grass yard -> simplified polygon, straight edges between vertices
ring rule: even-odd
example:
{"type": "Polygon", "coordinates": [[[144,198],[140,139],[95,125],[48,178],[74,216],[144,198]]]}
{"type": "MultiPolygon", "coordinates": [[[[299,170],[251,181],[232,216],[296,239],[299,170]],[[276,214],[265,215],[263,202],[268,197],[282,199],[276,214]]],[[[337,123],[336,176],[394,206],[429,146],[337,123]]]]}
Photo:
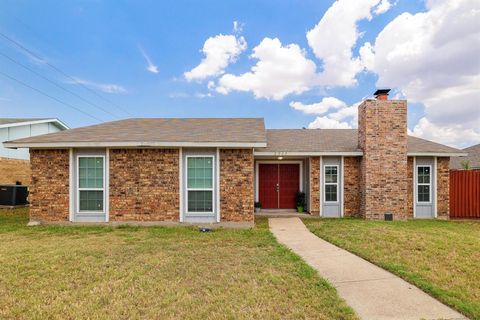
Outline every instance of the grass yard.
{"type": "Polygon", "coordinates": [[[260,220],[252,230],[218,230],[211,233],[201,233],[192,228],[133,227],[55,226],[26,227],[27,209],[15,210],[0,210],[0,318],[30,319],[117,318],[254,319],[357,319],[352,310],[337,296],[334,289],[323,280],[297,256],[278,244],[268,230],[266,220],[260,220]]]}
{"type": "Polygon", "coordinates": [[[320,237],[352,252],[398,275],[421,288],[421,289],[473,319],[480,319],[480,222],[431,221],[379,222],[350,219],[324,219],[322,220],[303,220],[311,231],[320,237]]]}

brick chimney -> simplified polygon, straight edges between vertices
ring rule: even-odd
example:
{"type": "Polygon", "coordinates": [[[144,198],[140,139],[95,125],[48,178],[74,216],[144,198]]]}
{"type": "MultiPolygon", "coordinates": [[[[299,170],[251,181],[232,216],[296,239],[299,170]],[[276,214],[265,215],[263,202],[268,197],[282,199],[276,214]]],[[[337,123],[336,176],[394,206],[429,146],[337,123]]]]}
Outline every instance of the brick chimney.
{"type": "Polygon", "coordinates": [[[388,100],[389,89],[375,91],[376,99],[368,99],[362,102],[358,108],[359,119],[358,126],[358,144],[363,153],[361,164],[361,205],[360,212],[362,216],[368,219],[384,219],[384,213],[392,213],[395,220],[405,219],[407,215],[407,196],[408,192],[407,169],[407,100],[388,100]]]}

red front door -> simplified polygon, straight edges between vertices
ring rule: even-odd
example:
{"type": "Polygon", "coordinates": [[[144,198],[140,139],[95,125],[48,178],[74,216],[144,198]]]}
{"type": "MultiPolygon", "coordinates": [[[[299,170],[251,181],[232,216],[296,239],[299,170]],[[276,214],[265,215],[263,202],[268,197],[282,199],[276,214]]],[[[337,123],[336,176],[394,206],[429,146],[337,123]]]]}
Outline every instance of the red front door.
{"type": "Polygon", "coordinates": [[[299,182],[300,176],[299,164],[259,164],[259,201],[261,202],[262,208],[269,209],[286,209],[295,208],[295,193],[299,191],[299,182]]]}

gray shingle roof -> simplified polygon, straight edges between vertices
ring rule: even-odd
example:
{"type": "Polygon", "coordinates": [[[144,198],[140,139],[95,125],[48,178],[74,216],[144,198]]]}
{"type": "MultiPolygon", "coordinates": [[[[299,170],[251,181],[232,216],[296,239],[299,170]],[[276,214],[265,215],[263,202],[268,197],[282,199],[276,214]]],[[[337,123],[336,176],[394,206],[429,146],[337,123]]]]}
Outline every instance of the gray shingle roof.
{"type": "MultiPolygon", "coordinates": [[[[257,152],[300,152],[305,153],[314,152],[362,152],[358,148],[358,131],[354,129],[272,129],[266,130],[263,119],[259,118],[179,118],[173,119],[142,118],[138,119],[129,119],[105,123],[44,135],[15,140],[6,143],[9,147],[22,146],[33,147],[46,146],[40,144],[51,144],[57,147],[86,146],[143,146],[168,145],[172,146],[208,144],[222,144],[227,145],[242,144],[255,147],[257,152]]],[[[440,144],[415,137],[408,136],[408,153],[460,153],[463,151],[440,144]]]]}
{"type": "Polygon", "coordinates": [[[475,169],[480,168],[480,144],[478,144],[473,146],[463,149],[464,152],[468,153],[468,156],[464,157],[452,157],[451,161],[450,162],[450,168],[453,169],[462,169],[461,163],[459,163],[463,160],[465,160],[469,161],[470,167],[475,169]]]}
{"type": "Polygon", "coordinates": [[[45,143],[63,144],[67,146],[72,143],[110,143],[114,145],[119,142],[142,143],[152,142],[159,143],[165,142],[182,143],[188,142],[193,143],[266,143],[264,120],[260,118],[180,118],[176,119],[144,118],[121,120],[68,130],[56,133],[15,140],[12,144],[45,143]]]}
{"type": "MultiPolygon", "coordinates": [[[[354,129],[267,129],[267,148],[257,148],[256,150],[264,152],[359,152],[358,145],[358,130],[354,129]]],[[[463,151],[454,148],[412,136],[408,136],[407,147],[409,153],[458,153],[463,151]]]]}

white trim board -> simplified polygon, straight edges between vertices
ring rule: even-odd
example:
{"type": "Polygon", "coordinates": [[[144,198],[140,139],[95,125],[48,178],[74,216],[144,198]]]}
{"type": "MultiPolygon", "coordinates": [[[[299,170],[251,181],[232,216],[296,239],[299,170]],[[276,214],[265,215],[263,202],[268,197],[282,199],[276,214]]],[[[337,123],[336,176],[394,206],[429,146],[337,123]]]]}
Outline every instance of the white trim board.
{"type": "Polygon", "coordinates": [[[9,148],[59,148],[82,147],[92,147],[90,148],[103,147],[119,148],[126,147],[141,147],[145,148],[154,147],[209,147],[232,148],[246,148],[265,147],[267,146],[265,142],[181,142],[163,141],[165,142],[157,141],[119,141],[107,142],[103,141],[83,142],[22,142],[8,141],[3,143],[4,147],[9,148]]]}
{"type": "Polygon", "coordinates": [[[74,200],[75,194],[74,167],[74,153],[72,148],[70,148],[69,151],[69,220],[70,222],[74,222],[75,211],[74,200]]]}
{"type": "Polygon", "coordinates": [[[363,156],[363,152],[359,151],[353,152],[336,152],[332,151],[322,152],[286,152],[280,151],[276,152],[256,151],[254,151],[254,156],[309,156],[363,156]]]}
{"type": "Polygon", "coordinates": [[[220,196],[220,150],[218,147],[216,150],[216,175],[215,175],[217,186],[216,191],[215,189],[216,195],[216,200],[217,222],[219,223],[221,219],[220,196]]]}
{"type": "Polygon", "coordinates": [[[183,222],[184,220],[184,213],[183,209],[184,203],[183,204],[184,199],[183,188],[183,150],[181,147],[179,150],[179,202],[180,200],[179,209],[179,222],[183,222]]]}
{"type": "Polygon", "coordinates": [[[59,120],[55,118],[51,118],[47,119],[43,119],[28,121],[21,122],[17,122],[5,124],[0,124],[0,128],[6,128],[19,126],[30,125],[45,123],[51,123],[53,122],[65,130],[70,128],[66,125],[66,124],[59,120]]]}

